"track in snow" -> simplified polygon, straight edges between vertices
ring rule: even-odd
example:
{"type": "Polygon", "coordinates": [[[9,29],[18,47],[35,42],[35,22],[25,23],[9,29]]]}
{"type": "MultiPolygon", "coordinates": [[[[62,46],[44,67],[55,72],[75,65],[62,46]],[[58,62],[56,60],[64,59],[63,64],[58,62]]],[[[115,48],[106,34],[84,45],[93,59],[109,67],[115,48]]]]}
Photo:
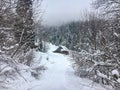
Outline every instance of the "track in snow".
{"type": "Polygon", "coordinates": [[[49,59],[46,63],[45,66],[49,67],[48,68],[42,76],[39,82],[33,87],[30,87],[32,88],[28,90],[106,90],[104,89],[100,86],[97,84],[93,84],[93,82],[89,80],[85,79],[82,79],[74,75],[74,70],[72,69],[70,61],[68,60],[68,56],[63,55],[61,54],[57,54],[49,52],[48,55],[49,59]]]}
{"type": "MultiPolygon", "coordinates": [[[[8,89],[3,88],[3,89],[0,88],[0,90],[105,90],[104,88],[103,88],[99,85],[87,79],[84,79],[79,77],[75,75],[74,76],[74,71],[71,66],[72,66],[70,60],[69,61],[69,56],[64,55],[51,52],[53,51],[58,47],[51,44],[49,44],[50,50],[47,52],[49,53],[35,52],[35,59],[34,59],[31,67],[21,66],[21,70],[22,69],[24,70],[20,73],[24,76],[25,79],[26,77],[27,82],[20,77],[18,77],[18,79],[10,81],[10,85],[8,85],[8,89]],[[42,65],[41,64],[46,66],[48,69],[43,72],[40,78],[41,79],[35,79],[35,78],[31,76],[31,74],[29,70],[29,68],[34,67],[42,65]]],[[[111,89],[106,89],[109,90],[111,89]]]]}

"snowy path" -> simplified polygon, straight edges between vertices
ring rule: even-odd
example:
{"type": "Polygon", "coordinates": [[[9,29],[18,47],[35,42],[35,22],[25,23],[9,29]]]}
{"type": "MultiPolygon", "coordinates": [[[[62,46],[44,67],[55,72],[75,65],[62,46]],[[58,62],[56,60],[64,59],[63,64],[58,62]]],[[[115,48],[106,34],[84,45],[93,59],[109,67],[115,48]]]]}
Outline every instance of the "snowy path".
{"type": "Polygon", "coordinates": [[[93,84],[92,81],[86,79],[82,79],[74,75],[74,70],[72,69],[70,61],[68,60],[68,56],[63,55],[59,54],[55,54],[50,52],[48,54],[49,59],[47,63],[46,64],[46,65],[48,68],[42,76],[39,82],[38,84],[37,82],[37,85],[28,90],[106,90],[104,89],[97,84],[93,84]]]}
{"type": "Polygon", "coordinates": [[[69,59],[69,56],[64,55],[60,54],[52,53],[57,47],[52,45],[51,44],[49,52],[46,54],[47,53],[36,52],[35,55],[36,64],[32,65],[35,66],[42,64],[46,66],[47,68],[48,69],[44,71],[46,72],[43,72],[40,78],[41,79],[35,79],[32,77],[31,77],[30,73],[26,72],[23,73],[23,75],[27,80],[27,82],[24,81],[23,78],[17,80],[13,82],[13,85],[11,82],[11,89],[6,89],[9,90],[106,90],[99,85],[95,83],[93,85],[92,81],[91,81],[87,79],[83,79],[78,77],[74,75],[74,71],[71,66],[71,63],[69,59]],[[43,61],[40,61],[41,60],[43,61]]]}

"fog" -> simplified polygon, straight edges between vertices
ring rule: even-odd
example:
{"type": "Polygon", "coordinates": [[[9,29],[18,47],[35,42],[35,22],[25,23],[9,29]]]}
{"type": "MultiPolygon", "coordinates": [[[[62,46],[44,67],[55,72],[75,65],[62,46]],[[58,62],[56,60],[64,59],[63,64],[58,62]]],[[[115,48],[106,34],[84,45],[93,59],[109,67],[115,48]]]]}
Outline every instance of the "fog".
{"type": "Polygon", "coordinates": [[[59,25],[67,22],[79,20],[81,19],[81,13],[87,10],[89,11],[91,7],[92,0],[43,0],[42,7],[43,10],[45,11],[42,18],[43,18],[43,22],[41,22],[45,25],[50,25],[48,26],[55,25],[59,25]]]}

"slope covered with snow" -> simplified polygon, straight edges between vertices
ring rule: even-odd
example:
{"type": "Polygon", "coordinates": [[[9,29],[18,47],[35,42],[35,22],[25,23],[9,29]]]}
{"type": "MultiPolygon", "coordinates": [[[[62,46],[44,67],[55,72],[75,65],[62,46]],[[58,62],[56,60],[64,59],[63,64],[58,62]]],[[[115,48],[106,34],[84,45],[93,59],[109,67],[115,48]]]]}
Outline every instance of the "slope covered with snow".
{"type": "Polygon", "coordinates": [[[69,56],[64,55],[60,54],[52,53],[52,51],[53,51],[58,47],[51,45],[50,46],[50,51],[48,52],[48,56],[49,58],[47,63],[45,63],[45,67],[46,65],[48,69],[45,72],[42,76],[41,80],[40,81],[37,85],[37,86],[34,87],[29,90],[106,90],[104,89],[97,84],[96,84],[91,81],[86,79],[82,79],[74,75],[74,71],[71,66],[71,62],[69,60],[69,56]]]}
{"type": "Polygon", "coordinates": [[[25,73],[23,74],[27,80],[27,82],[26,82],[21,79],[17,81],[12,84],[11,85],[12,88],[6,90],[106,90],[99,85],[89,80],[80,78],[74,75],[74,71],[71,66],[71,63],[69,59],[69,56],[56,53],[51,52],[53,51],[58,47],[51,44],[49,45],[50,51],[49,49],[48,53],[35,52],[35,61],[33,62],[37,62],[33,64],[33,67],[35,67],[39,62],[46,67],[47,67],[47,71],[46,69],[45,72],[43,72],[40,78],[41,79],[35,79],[31,77],[28,73],[25,73]]]}

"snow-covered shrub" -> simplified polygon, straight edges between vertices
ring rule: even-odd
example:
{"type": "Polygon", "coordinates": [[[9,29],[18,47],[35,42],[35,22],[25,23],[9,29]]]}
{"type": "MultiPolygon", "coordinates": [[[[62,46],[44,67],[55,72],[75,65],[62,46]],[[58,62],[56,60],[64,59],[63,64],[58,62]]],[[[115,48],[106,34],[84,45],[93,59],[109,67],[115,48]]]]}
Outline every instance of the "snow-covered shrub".
{"type": "Polygon", "coordinates": [[[39,51],[44,52],[44,53],[48,51],[49,48],[48,43],[47,43],[44,41],[40,41],[38,45],[38,48],[35,50],[39,51]]]}
{"type": "Polygon", "coordinates": [[[106,85],[110,85],[114,87],[112,88],[116,88],[120,87],[120,81],[119,83],[120,73],[119,75],[120,71],[120,68],[115,66],[117,66],[117,64],[110,61],[115,61],[113,60],[104,59],[105,55],[105,53],[98,50],[94,51],[90,53],[84,50],[80,51],[82,52],[73,52],[72,55],[73,67],[75,70],[75,72],[78,76],[88,78],[98,83],[100,83],[106,85]]]}
{"type": "Polygon", "coordinates": [[[89,70],[89,69],[93,68],[90,66],[92,66],[96,63],[91,59],[94,58],[90,55],[92,54],[90,54],[84,50],[83,50],[79,53],[75,52],[77,53],[74,52],[72,55],[74,61],[75,61],[73,65],[74,69],[76,70],[76,74],[80,76],[84,77],[88,76],[89,70]]]}
{"type": "Polygon", "coordinates": [[[9,79],[14,80],[16,76],[16,67],[17,69],[16,64],[14,61],[15,60],[13,60],[9,57],[5,55],[0,55],[0,87],[6,87],[8,80],[11,80],[9,79]],[[4,83],[4,84],[3,85],[3,83],[4,83]],[[6,83],[6,84],[5,85],[5,83],[6,83]]]}
{"type": "Polygon", "coordinates": [[[29,52],[28,51],[25,57],[26,65],[30,66],[32,62],[34,57],[34,52],[32,48],[29,52]]]}
{"type": "Polygon", "coordinates": [[[41,65],[42,66],[40,66],[33,68],[32,67],[31,75],[37,79],[39,79],[39,75],[41,75],[41,71],[43,71],[47,69],[45,67],[41,65]]]}
{"type": "Polygon", "coordinates": [[[6,35],[4,33],[0,32],[0,49],[1,49],[4,43],[6,35]]]}
{"type": "Polygon", "coordinates": [[[49,48],[49,47],[45,41],[43,44],[43,52],[47,52],[49,48]]]}

